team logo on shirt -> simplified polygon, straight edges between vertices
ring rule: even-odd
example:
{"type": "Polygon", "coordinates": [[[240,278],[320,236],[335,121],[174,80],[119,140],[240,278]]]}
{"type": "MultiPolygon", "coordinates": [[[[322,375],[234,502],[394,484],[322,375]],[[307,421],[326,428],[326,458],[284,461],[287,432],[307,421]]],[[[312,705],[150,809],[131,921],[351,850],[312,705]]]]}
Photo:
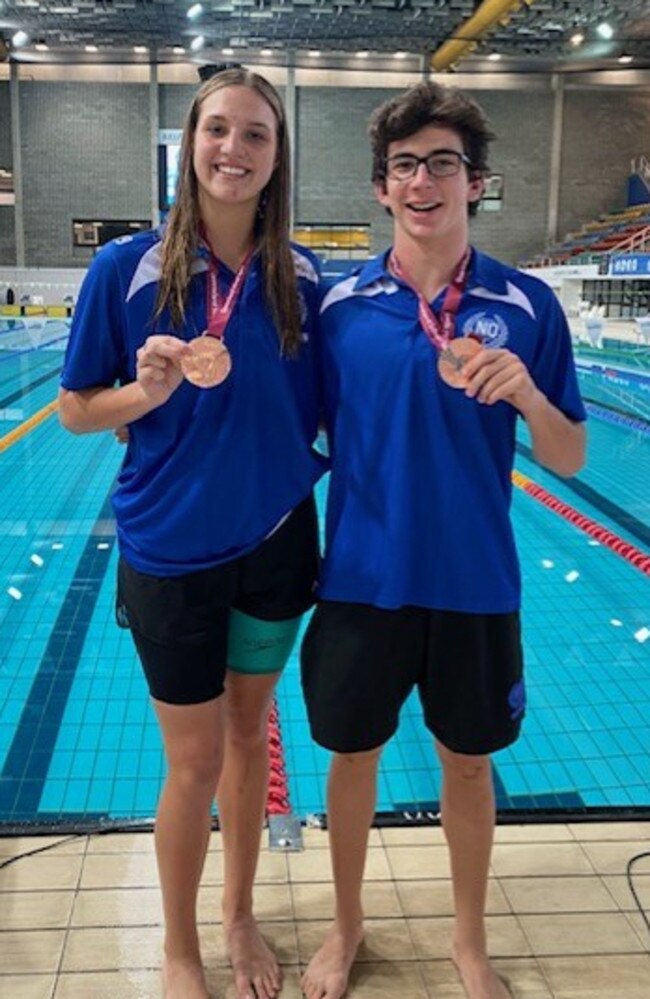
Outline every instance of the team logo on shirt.
{"type": "Polygon", "coordinates": [[[502,347],[507,343],[509,336],[509,330],[503,319],[499,316],[482,311],[470,315],[464,322],[462,328],[462,335],[467,336],[471,334],[480,337],[483,345],[489,348],[497,348],[502,347]]]}

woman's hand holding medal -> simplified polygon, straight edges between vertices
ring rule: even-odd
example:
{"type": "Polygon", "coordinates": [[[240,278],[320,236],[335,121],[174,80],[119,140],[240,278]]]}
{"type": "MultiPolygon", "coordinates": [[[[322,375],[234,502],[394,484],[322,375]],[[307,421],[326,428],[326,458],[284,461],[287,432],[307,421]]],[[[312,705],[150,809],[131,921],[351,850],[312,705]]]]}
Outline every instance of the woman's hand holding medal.
{"type": "Polygon", "coordinates": [[[188,351],[188,344],[177,337],[168,335],[153,335],[148,337],[144,344],[137,352],[136,376],[137,380],[148,399],[157,406],[165,403],[182,382],[184,376],[180,366],[188,351]]]}

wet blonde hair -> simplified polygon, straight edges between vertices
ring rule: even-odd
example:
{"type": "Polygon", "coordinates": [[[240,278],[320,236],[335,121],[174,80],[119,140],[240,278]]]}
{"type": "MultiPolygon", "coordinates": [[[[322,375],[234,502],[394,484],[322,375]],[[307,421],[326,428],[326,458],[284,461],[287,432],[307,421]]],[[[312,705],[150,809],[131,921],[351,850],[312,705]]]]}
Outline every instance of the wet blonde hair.
{"type": "Polygon", "coordinates": [[[261,193],[256,224],[256,235],[264,278],[264,294],[274,320],[284,354],[295,355],[301,341],[299,304],[295,269],[289,238],[290,212],[290,156],[285,111],[277,91],[265,78],[244,68],[231,68],[218,73],[201,86],[194,98],[184,124],[174,205],[171,209],[161,244],[161,274],[155,312],[156,319],[168,307],[173,326],[178,329],[184,323],[188,292],[199,239],[200,216],[197,179],[193,164],[195,134],[202,104],[214,92],[228,87],[243,86],[256,91],[272,109],[276,120],[277,163],[269,182],[261,193]]]}

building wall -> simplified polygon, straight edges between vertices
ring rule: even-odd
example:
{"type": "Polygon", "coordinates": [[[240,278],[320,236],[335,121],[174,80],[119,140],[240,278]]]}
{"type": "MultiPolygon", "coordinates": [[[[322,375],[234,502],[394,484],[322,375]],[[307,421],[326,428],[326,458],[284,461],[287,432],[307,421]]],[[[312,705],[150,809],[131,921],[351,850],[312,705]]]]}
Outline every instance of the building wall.
{"type": "Polygon", "coordinates": [[[150,217],[150,162],[149,95],[147,86],[109,83],[20,82],[20,93],[26,262],[30,266],[70,266],[87,264],[90,254],[86,249],[72,250],[72,222],[74,218],[145,219],[150,217]]]}
{"type": "MultiPolygon", "coordinates": [[[[10,85],[8,81],[2,81],[0,85],[0,167],[7,169],[12,167],[11,111],[10,96],[10,85]]],[[[10,205],[0,205],[0,265],[10,265],[14,263],[16,250],[15,245],[14,208],[10,205]]]]}
{"type": "Polygon", "coordinates": [[[370,178],[371,160],[367,135],[368,120],[373,109],[380,103],[394,94],[392,90],[323,88],[311,87],[300,89],[298,105],[296,177],[297,181],[296,220],[300,222],[349,223],[364,223],[370,220],[374,199],[370,178]]]}
{"type": "Polygon", "coordinates": [[[171,84],[162,84],[159,88],[159,120],[160,128],[182,128],[187,113],[196,90],[196,86],[181,84],[177,85],[171,84]]]}
{"type": "Polygon", "coordinates": [[[550,91],[526,91],[502,90],[476,92],[474,95],[486,112],[497,137],[491,145],[489,163],[492,172],[504,175],[504,189],[502,211],[493,213],[481,212],[471,221],[471,241],[488,253],[510,263],[516,263],[540,251],[545,246],[549,192],[553,111],[553,96],[550,91]]]}
{"type": "MultiPolygon", "coordinates": [[[[151,209],[149,98],[148,83],[74,81],[20,80],[20,96],[26,260],[28,266],[86,266],[91,252],[72,248],[71,227],[73,218],[149,218],[151,209]]],[[[371,185],[367,122],[373,109],[396,90],[377,87],[302,86],[297,92],[296,223],[371,223],[375,251],[390,241],[391,219],[376,202],[371,185]]],[[[547,77],[538,83],[498,89],[486,80],[474,93],[488,114],[498,136],[491,151],[491,169],[504,175],[504,199],[501,213],[482,213],[470,223],[473,242],[510,263],[526,258],[545,248],[554,98],[547,77]]],[[[602,213],[623,207],[630,159],[642,153],[650,121],[650,93],[621,87],[581,89],[566,87],[559,217],[560,236],[602,213]]],[[[184,82],[159,85],[159,127],[180,128],[197,85],[184,82]]],[[[11,160],[9,83],[0,80],[0,163],[11,160]]],[[[0,264],[15,264],[13,208],[0,206],[0,264]]]]}
{"type": "Polygon", "coordinates": [[[565,95],[565,108],[562,150],[562,177],[559,222],[560,234],[565,234],[596,218],[600,214],[619,210],[625,206],[627,186],[631,160],[641,154],[650,155],[650,93],[646,90],[612,90],[602,89],[567,91],[565,95]]]}
{"type": "MultiPolygon", "coordinates": [[[[303,222],[353,222],[372,223],[373,250],[390,241],[392,228],[391,219],[376,201],[370,180],[371,162],[367,132],[367,123],[372,110],[396,92],[390,90],[305,88],[301,90],[299,103],[297,220],[303,222]]],[[[487,113],[498,136],[489,162],[493,171],[504,175],[505,193],[502,212],[480,213],[472,222],[472,239],[487,252],[514,262],[540,249],[544,242],[547,210],[553,99],[550,91],[480,91],[474,95],[487,113]]]]}

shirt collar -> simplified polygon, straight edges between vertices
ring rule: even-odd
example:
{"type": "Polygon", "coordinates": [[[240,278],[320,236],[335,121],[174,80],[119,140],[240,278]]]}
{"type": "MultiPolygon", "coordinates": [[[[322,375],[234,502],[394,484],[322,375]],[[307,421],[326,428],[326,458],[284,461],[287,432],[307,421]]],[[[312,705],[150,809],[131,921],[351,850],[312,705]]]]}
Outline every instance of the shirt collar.
{"type": "MultiPolygon", "coordinates": [[[[473,247],[468,280],[468,290],[477,287],[482,287],[498,294],[505,294],[508,290],[502,271],[502,265],[473,247]]],[[[362,268],[358,275],[354,290],[361,290],[378,281],[395,281],[387,266],[390,248],[370,260],[362,268]]]]}
{"type": "Polygon", "coordinates": [[[503,271],[503,265],[496,260],[473,248],[472,258],[468,286],[470,293],[473,288],[481,287],[500,295],[506,294],[508,289],[506,280],[503,271]]]}
{"type": "Polygon", "coordinates": [[[354,286],[355,291],[364,289],[378,281],[384,281],[388,280],[394,282],[394,278],[388,269],[387,264],[390,249],[389,249],[372,258],[361,268],[354,286]]]}

